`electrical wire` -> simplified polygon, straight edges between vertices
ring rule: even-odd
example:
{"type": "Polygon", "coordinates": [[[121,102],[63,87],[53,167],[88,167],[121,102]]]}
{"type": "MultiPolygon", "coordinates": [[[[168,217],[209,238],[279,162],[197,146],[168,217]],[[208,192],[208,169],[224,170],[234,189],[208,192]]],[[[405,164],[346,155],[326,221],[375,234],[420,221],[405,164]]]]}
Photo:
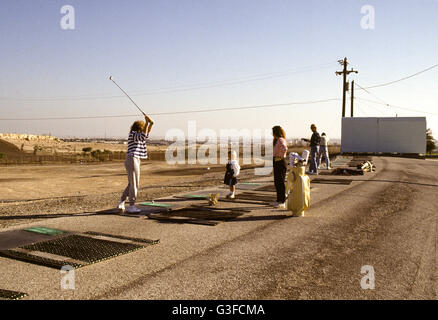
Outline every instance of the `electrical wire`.
{"type": "Polygon", "coordinates": [[[361,97],[357,97],[357,99],[359,99],[361,104],[362,104],[368,108],[368,109],[372,109],[378,113],[383,115],[384,116],[385,116],[385,112],[384,112],[380,109],[372,105],[367,102],[364,101],[366,100],[359,98],[361,97]]]}
{"type": "MultiPolygon", "coordinates": [[[[290,69],[286,71],[258,74],[244,77],[225,80],[210,82],[203,82],[195,84],[170,87],[158,89],[154,91],[132,91],[129,93],[133,96],[141,96],[161,94],[187,91],[211,88],[225,86],[240,84],[250,82],[270,79],[284,77],[295,74],[332,67],[335,63],[331,62],[310,66],[305,66],[300,68],[290,69]]],[[[5,101],[16,101],[39,102],[66,100],[76,101],[81,100],[117,99],[126,97],[123,95],[86,95],[82,96],[69,96],[47,97],[34,97],[14,98],[0,97],[0,100],[5,101]]]]}
{"type": "Polygon", "coordinates": [[[397,105],[382,103],[380,102],[367,99],[361,98],[358,97],[357,99],[370,102],[373,103],[387,106],[395,108],[402,109],[408,111],[419,113],[433,115],[438,116],[438,113],[433,113],[425,111],[413,109],[411,108],[402,107],[397,105]]]}
{"type": "MultiPolygon", "coordinates": [[[[325,99],[309,101],[296,102],[292,102],[276,104],[271,104],[251,106],[235,107],[229,107],[209,109],[194,110],[180,111],[170,112],[152,113],[147,114],[151,116],[172,115],[182,114],[197,113],[202,113],[222,111],[240,110],[249,109],[267,108],[287,106],[296,105],[303,105],[310,104],[323,103],[333,101],[339,101],[339,98],[332,98],[328,99],[325,99]]],[[[67,117],[63,117],[29,118],[0,118],[0,121],[21,121],[44,120],[69,120],[90,119],[113,118],[133,117],[137,117],[140,115],[107,115],[105,116],[87,116],[67,117]]]]}
{"type": "MultiPolygon", "coordinates": [[[[397,80],[392,81],[376,85],[366,87],[365,89],[368,89],[381,87],[391,85],[398,82],[403,81],[405,80],[413,77],[438,67],[438,63],[434,65],[429,67],[425,69],[410,75],[397,80]]],[[[364,89],[363,87],[362,89],[364,89]]]]}
{"type": "Polygon", "coordinates": [[[365,88],[364,88],[361,86],[355,81],[354,83],[355,87],[356,85],[361,89],[365,91],[367,93],[371,95],[376,98],[382,102],[387,105],[389,105],[388,103],[373,93],[369,91],[365,88]]]}

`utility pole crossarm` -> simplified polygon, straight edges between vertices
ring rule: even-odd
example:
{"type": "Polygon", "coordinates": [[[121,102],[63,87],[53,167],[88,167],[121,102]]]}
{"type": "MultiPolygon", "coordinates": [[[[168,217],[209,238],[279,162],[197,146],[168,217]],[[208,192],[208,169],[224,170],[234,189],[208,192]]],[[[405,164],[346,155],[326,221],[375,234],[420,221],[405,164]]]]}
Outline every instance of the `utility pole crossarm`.
{"type": "Polygon", "coordinates": [[[345,106],[346,101],[347,81],[347,75],[353,72],[356,73],[358,73],[358,71],[354,70],[351,67],[351,70],[347,70],[347,68],[348,62],[346,57],[342,60],[338,60],[339,63],[343,66],[343,70],[341,71],[336,71],[336,75],[343,75],[343,91],[342,110],[342,117],[345,117],[345,106]]]}

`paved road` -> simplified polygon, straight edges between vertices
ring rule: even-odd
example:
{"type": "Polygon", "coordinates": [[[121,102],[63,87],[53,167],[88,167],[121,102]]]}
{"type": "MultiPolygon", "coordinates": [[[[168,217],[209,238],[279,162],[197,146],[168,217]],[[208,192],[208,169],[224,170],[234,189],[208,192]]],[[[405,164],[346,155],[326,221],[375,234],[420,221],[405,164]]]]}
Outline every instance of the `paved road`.
{"type": "Polygon", "coordinates": [[[161,244],[76,270],[76,291],[60,290],[60,273],[56,270],[0,258],[0,288],[28,292],[31,299],[303,299],[437,299],[437,264],[438,162],[426,160],[374,157],[379,172],[356,177],[351,185],[339,185],[313,184],[311,208],[303,218],[282,218],[282,212],[274,209],[257,209],[247,216],[219,224],[215,227],[186,224],[165,224],[152,220],[115,216],[91,216],[62,218],[47,220],[43,225],[82,232],[90,230],[110,233],[161,239],[161,244]],[[361,268],[365,265],[373,266],[375,276],[375,289],[361,289],[361,268]]]}

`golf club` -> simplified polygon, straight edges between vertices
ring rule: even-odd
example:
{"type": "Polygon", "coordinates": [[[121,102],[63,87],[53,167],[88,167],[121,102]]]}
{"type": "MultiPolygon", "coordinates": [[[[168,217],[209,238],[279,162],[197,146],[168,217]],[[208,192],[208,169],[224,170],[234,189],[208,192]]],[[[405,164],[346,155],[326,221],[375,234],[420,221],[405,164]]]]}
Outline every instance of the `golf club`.
{"type": "Polygon", "coordinates": [[[143,115],[146,115],[140,108],[132,99],[119,85],[115,82],[112,75],[108,78],[125,94],[138,109],[143,115]]]}

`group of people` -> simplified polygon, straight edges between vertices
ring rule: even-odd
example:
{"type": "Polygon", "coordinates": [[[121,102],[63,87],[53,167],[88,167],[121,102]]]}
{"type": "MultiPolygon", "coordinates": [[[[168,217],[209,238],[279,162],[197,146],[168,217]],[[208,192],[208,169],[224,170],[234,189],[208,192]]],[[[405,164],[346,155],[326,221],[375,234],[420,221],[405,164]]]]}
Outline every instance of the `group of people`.
{"type": "Polygon", "coordinates": [[[310,162],[309,171],[306,173],[313,175],[317,175],[319,170],[322,158],[325,157],[326,169],[331,169],[329,156],[328,149],[328,138],[325,133],[319,134],[316,125],[312,124],[310,128],[313,133],[310,140],[308,139],[301,139],[310,143],[310,162]]]}
{"type": "MultiPolygon", "coordinates": [[[[125,212],[125,199],[129,199],[128,213],[137,213],[142,211],[135,206],[139,185],[140,175],[140,160],[147,158],[147,152],[146,143],[154,123],[146,114],[145,121],[135,121],[131,127],[128,139],[128,148],[125,162],[125,166],[128,178],[128,184],[123,192],[117,207],[120,211],[125,212]]],[[[273,160],[274,182],[277,196],[276,201],[270,204],[276,208],[286,208],[286,199],[294,182],[300,182],[302,192],[310,193],[310,183],[307,176],[305,176],[305,161],[297,161],[297,170],[290,170],[288,178],[287,189],[285,183],[287,168],[286,156],[288,150],[285,130],[280,126],[275,126],[272,128],[273,142],[273,160]]],[[[309,174],[317,174],[321,159],[324,155],[327,168],[330,168],[329,156],[327,146],[328,140],[324,132],[320,137],[315,125],[312,124],[311,129],[313,133],[310,140],[302,139],[310,142],[310,161],[309,174]]],[[[224,182],[230,189],[230,193],[225,197],[234,199],[237,181],[237,178],[240,172],[240,168],[235,151],[229,151],[224,182]]],[[[306,204],[302,204],[300,208],[295,210],[302,211],[306,204]]],[[[292,202],[288,203],[288,209],[293,206],[292,202]]]]}

